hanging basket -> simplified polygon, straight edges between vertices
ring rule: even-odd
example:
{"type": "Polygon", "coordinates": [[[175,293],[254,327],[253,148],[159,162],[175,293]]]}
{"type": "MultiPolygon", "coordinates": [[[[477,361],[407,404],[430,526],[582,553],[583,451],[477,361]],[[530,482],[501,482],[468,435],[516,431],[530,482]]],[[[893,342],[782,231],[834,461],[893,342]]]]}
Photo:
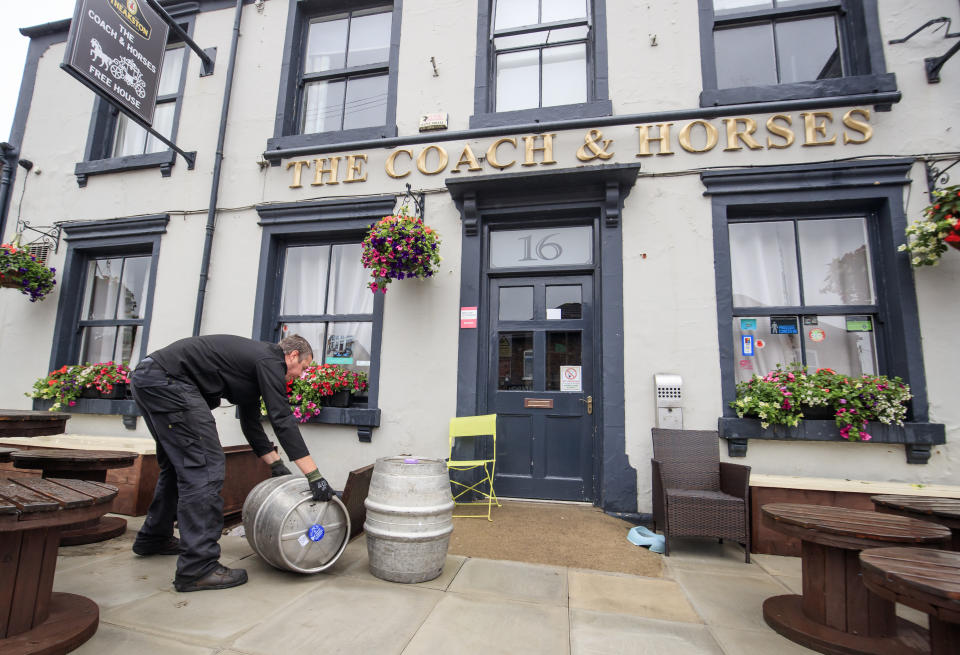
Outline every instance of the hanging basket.
{"type": "Polygon", "coordinates": [[[18,274],[10,274],[9,273],[0,277],[0,287],[5,288],[11,288],[18,289],[22,288],[23,282],[22,276],[18,274]]]}

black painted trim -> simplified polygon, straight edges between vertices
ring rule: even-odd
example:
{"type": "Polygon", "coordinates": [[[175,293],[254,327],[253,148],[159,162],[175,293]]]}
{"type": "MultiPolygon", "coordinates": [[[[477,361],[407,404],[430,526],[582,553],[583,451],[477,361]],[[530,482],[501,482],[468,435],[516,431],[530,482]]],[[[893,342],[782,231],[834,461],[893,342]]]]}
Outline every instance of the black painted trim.
{"type": "MultiPolygon", "coordinates": [[[[86,265],[90,258],[108,254],[134,255],[139,254],[150,254],[152,259],[144,310],[143,328],[141,338],[140,359],[147,352],[161,240],[169,220],[169,214],[156,214],[148,216],[67,223],[63,225],[67,251],[61,277],[57,315],[48,370],[53,370],[67,364],[79,363],[79,323],[85,285],[86,265]]],[[[116,406],[116,411],[101,412],[133,415],[129,407],[116,406]]],[[[110,409],[97,405],[98,409],[110,409]]]]}
{"type": "MultiPolygon", "coordinates": [[[[134,400],[115,400],[91,398],[77,398],[76,404],[62,410],[75,414],[120,415],[126,417],[136,417],[142,415],[134,400]]],[[[46,399],[33,399],[33,410],[48,410],[53,405],[53,401],[46,399]]]]}
{"type": "MultiPolygon", "coordinates": [[[[599,302],[598,359],[595,387],[601,400],[596,410],[599,433],[594,445],[594,502],[610,512],[635,513],[637,508],[637,474],[626,455],[624,373],[622,223],[620,219],[624,200],[636,182],[640,164],[594,165],[577,169],[539,171],[447,179],[445,183],[461,213],[464,227],[461,251],[460,306],[478,306],[478,325],[486,325],[488,317],[486,243],[490,225],[531,222],[538,220],[590,220],[597,230],[598,264],[594,274],[599,302]]],[[[487,342],[479,336],[480,329],[460,329],[458,343],[457,416],[481,414],[487,412],[487,342]]]]}
{"type": "MultiPolygon", "coordinates": [[[[842,54],[846,68],[844,77],[798,83],[718,89],[714,40],[714,27],[713,0],[698,0],[702,78],[703,90],[700,96],[700,107],[707,107],[738,104],[833,97],[838,96],[893,92],[897,90],[895,75],[886,71],[876,0],[842,0],[837,14],[840,24],[842,54]]],[[[877,103],[876,110],[889,110],[889,103],[877,103]]],[[[755,12],[757,18],[763,18],[768,12],[764,10],[755,12]]]]}
{"type": "Polygon", "coordinates": [[[703,172],[701,178],[712,201],[719,348],[722,377],[721,382],[724,420],[734,417],[736,412],[728,405],[736,398],[734,369],[735,363],[732,326],[733,312],[728,223],[733,218],[756,215],[789,217],[797,212],[826,214],[852,209],[869,213],[874,252],[873,262],[878,290],[879,313],[885,324],[878,334],[877,349],[882,373],[902,378],[910,384],[913,396],[908,417],[913,423],[927,424],[929,416],[917,301],[909,255],[896,250],[903,241],[907,222],[903,207],[903,187],[910,184],[909,174],[914,160],[910,158],[892,158],[879,160],[819,163],[703,172]]]}
{"type": "MultiPolygon", "coordinates": [[[[278,96],[273,138],[267,140],[266,152],[285,150],[292,148],[309,148],[339,144],[360,140],[388,138],[397,136],[396,117],[400,40],[402,17],[402,0],[392,0],[393,8],[389,61],[387,111],[386,124],[381,126],[308,134],[299,134],[298,87],[306,36],[306,27],[313,16],[345,10],[353,10],[389,4],[391,0],[366,0],[362,2],[310,2],[306,0],[290,0],[282,60],[278,81],[278,96]]],[[[267,157],[274,166],[279,164],[280,158],[267,157]]]]}
{"type": "MultiPolygon", "coordinates": [[[[309,240],[336,240],[351,239],[359,242],[374,223],[384,216],[392,214],[396,204],[396,196],[387,194],[365,198],[350,198],[284,203],[264,204],[256,207],[262,228],[262,235],[252,332],[252,339],[274,341],[274,332],[276,299],[280,291],[282,250],[289,242],[309,240]]],[[[357,426],[360,442],[370,441],[372,427],[379,427],[380,421],[378,402],[380,386],[380,358],[383,329],[384,294],[376,293],[374,299],[368,402],[366,408],[326,408],[309,422],[357,426]]]]}
{"type": "Polygon", "coordinates": [[[536,123],[579,118],[609,116],[613,114],[612,103],[609,98],[608,54],[605,0],[591,0],[592,43],[588,41],[587,103],[535,108],[506,112],[496,112],[494,106],[495,98],[491,92],[495,86],[492,63],[493,55],[490,35],[493,0],[478,0],[477,23],[477,50],[475,70],[475,90],[474,113],[469,120],[469,128],[501,127],[521,123],[536,123]]]}

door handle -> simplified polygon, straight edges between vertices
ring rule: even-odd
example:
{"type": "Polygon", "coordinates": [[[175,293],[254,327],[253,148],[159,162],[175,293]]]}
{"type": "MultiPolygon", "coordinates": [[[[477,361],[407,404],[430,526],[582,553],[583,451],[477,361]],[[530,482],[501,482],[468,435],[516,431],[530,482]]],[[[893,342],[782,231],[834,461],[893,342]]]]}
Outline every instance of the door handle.
{"type": "Polygon", "coordinates": [[[586,403],[587,407],[587,413],[592,415],[593,411],[593,397],[588,395],[586,399],[581,398],[580,401],[586,403]]]}

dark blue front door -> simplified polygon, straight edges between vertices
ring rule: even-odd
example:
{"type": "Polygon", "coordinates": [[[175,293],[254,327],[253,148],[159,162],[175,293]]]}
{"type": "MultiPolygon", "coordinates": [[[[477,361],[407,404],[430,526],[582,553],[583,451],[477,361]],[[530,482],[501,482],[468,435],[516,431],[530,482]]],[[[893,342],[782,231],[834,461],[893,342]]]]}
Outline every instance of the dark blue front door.
{"type": "Polygon", "coordinates": [[[553,275],[538,277],[490,278],[489,408],[499,415],[495,488],[498,496],[581,501],[593,501],[593,479],[594,393],[594,325],[593,278],[589,275],[553,275]]]}

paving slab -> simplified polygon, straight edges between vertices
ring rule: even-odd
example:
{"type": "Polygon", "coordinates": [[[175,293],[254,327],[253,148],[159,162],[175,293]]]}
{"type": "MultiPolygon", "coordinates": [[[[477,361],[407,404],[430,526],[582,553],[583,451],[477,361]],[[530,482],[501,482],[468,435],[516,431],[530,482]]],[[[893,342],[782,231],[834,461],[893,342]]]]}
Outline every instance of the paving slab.
{"type": "Polygon", "coordinates": [[[694,623],[702,622],[700,618],[676,581],[582,570],[568,570],[570,608],[637,616],[647,618],[694,623]]]}
{"type": "Polygon", "coordinates": [[[670,544],[670,555],[663,557],[667,577],[675,577],[674,572],[681,570],[708,572],[732,572],[738,575],[751,575],[757,577],[762,577],[768,574],[755,562],[745,563],[744,549],[737,544],[726,541],[721,545],[716,539],[694,538],[672,538],[670,544]]]}
{"type": "Polygon", "coordinates": [[[170,590],[101,613],[103,620],[126,627],[202,645],[228,645],[230,641],[313,589],[332,579],[322,574],[306,575],[276,570],[254,555],[242,561],[250,579],[247,584],[223,590],[180,593],[170,590]]]}
{"type": "Polygon", "coordinates": [[[569,622],[567,608],[508,601],[496,601],[446,592],[404,651],[402,655],[435,655],[439,653],[482,653],[486,655],[536,655],[564,655],[569,653],[569,622]]]}
{"type": "Polygon", "coordinates": [[[99,605],[101,611],[127,604],[161,592],[171,590],[176,566],[177,556],[163,556],[137,557],[132,552],[106,560],[89,561],[83,566],[56,571],[53,591],[73,593],[88,597],[99,605]]]}
{"type": "Polygon", "coordinates": [[[750,559],[772,576],[791,576],[800,577],[802,574],[802,559],[799,557],[781,556],[765,554],[753,554],[750,559]]]}
{"type": "Polygon", "coordinates": [[[560,567],[537,565],[508,561],[471,558],[465,562],[449,587],[450,591],[467,595],[539,603],[544,603],[566,607],[568,602],[568,591],[567,570],[560,567]]]}
{"type": "Polygon", "coordinates": [[[77,649],[70,652],[74,655],[128,655],[135,653],[146,655],[211,655],[218,651],[207,647],[192,645],[161,637],[114,626],[101,621],[96,633],[86,642],[77,649]]]}
{"type": "Polygon", "coordinates": [[[722,655],[722,650],[705,625],[682,623],[584,610],[570,610],[571,633],[570,638],[572,655],[671,655],[722,655]]]}
{"type": "Polygon", "coordinates": [[[724,627],[745,630],[770,631],[762,617],[762,604],[767,598],[787,593],[784,587],[769,576],[763,578],[733,575],[726,572],[711,575],[698,571],[678,571],[677,576],[691,602],[705,622],[712,627],[724,627]]]}
{"type": "Polygon", "coordinates": [[[791,593],[802,595],[802,577],[798,576],[791,576],[784,575],[780,576],[774,576],[772,577],[786,587],[789,591],[791,593]]]}
{"type": "Polygon", "coordinates": [[[443,592],[406,585],[386,586],[343,576],[328,579],[323,585],[298,599],[259,624],[241,637],[232,645],[235,649],[248,653],[275,655],[282,653],[374,653],[380,655],[399,654],[442,597],[443,592]]]}
{"type": "MultiPolygon", "coordinates": [[[[329,571],[334,574],[338,574],[369,581],[374,581],[389,585],[403,584],[383,580],[373,575],[369,569],[369,559],[365,539],[359,537],[350,542],[338,562],[329,571]]],[[[458,555],[447,555],[443,570],[439,576],[432,580],[405,586],[422,587],[439,590],[446,590],[457,575],[462,565],[468,558],[458,555]]]]}
{"type": "Polygon", "coordinates": [[[816,652],[787,639],[770,629],[760,631],[718,627],[711,629],[726,655],[768,654],[785,655],[808,655],[816,652]]]}

